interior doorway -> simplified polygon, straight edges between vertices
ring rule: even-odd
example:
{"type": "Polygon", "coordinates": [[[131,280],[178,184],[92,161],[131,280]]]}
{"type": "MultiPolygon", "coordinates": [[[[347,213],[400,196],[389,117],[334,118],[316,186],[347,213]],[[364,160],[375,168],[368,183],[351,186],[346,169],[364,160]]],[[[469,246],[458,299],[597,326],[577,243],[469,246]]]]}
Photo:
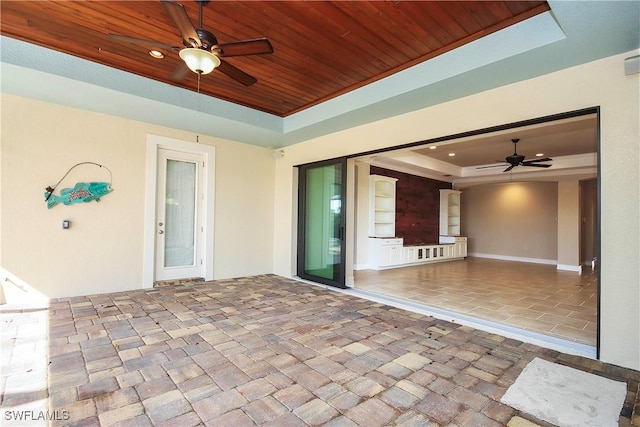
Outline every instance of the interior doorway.
{"type": "Polygon", "coordinates": [[[597,224],[598,200],[597,179],[580,180],[580,258],[582,265],[586,268],[590,268],[594,269],[598,267],[597,251],[597,224]]]}

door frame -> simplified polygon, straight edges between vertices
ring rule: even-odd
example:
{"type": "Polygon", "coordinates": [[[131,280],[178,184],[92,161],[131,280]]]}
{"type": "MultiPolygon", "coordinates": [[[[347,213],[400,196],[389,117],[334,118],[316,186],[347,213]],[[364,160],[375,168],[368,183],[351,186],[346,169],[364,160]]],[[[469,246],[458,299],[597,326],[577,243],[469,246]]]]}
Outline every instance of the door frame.
{"type": "Polygon", "coordinates": [[[596,214],[596,235],[595,252],[599,264],[597,270],[597,280],[596,347],[596,359],[600,360],[601,339],[602,301],[601,273],[602,269],[601,243],[602,191],[602,184],[601,133],[601,106],[594,106],[581,109],[503,124],[439,137],[361,152],[348,155],[347,159],[351,160],[392,151],[414,148],[429,144],[433,144],[490,133],[516,129],[527,126],[549,123],[560,120],[594,114],[596,115],[597,148],[596,185],[597,189],[596,214]]]}
{"type": "Polygon", "coordinates": [[[144,225],[143,288],[152,288],[155,281],[156,247],[156,208],[158,151],[162,149],[198,154],[204,156],[203,175],[203,188],[202,225],[203,229],[202,256],[203,261],[202,270],[202,277],[206,280],[213,280],[214,266],[214,222],[215,178],[215,147],[211,146],[152,134],[148,134],[146,145],[145,200],[144,198],[144,225]]]}
{"type": "Polygon", "coordinates": [[[156,234],[155,281],[180,280],[184,278],[192,278],[203,277],[203,258],[202,254],[203,242],[203,229],[202,225],[203,205],[204,200],[203,193],[204,176],[203,175],[204,155],[200,153],[193,153],[181,151],[169,150],[161,148],[158,152],[157,179],[158,184],[156,198],[156,234]],[[192,232],[187,234],[193,239],[193,249],[190,262],[186,265],[167,266],[167,241],[171,227],[167,223],[170,219],[168,215],[167,193],[170,180],[168,170],[170,162],[176,162],[176,164],[190,164],[194,174],[194,190],[189,200],[194,203],[194,210],[191,218],[192,232]]]}
{"type": "Polygon", "coordinates": [[[347,157],[332,159],[309,163],[296,166],[297,172],[297,201],[298,205],[297,220],[296,246],[297,248],[296,275],[301,278],[307,280],[328,285],[339,288],[347,288],[347,266],[348,262],[347,249],[347,201],[348,184],[347,157]],[[304,174],[307,169],[326,166],[336,164],[340,165],[342,174],[341,191],[341,212],[340,225],[341,231],[339,276],[336,281],[318,276],[309,275],[304,272],[305,236],[305,220],[306,202],[305,189],[306,181],[304,174]]]}

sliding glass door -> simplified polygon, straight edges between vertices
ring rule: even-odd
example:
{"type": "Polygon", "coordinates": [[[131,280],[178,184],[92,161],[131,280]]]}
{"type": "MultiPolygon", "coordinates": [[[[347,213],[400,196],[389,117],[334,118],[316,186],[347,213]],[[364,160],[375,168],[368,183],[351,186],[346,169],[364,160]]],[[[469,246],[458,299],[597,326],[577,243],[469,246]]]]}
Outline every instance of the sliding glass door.
{"type": "Polygon", "coordinates": [[[305,279],[342,288],[345,288],[345,242],[344,238],[345,218],[344,212],[346,185],[346,159],[338,159],[299,166],[298,213],[298,276],[305,279]]]}

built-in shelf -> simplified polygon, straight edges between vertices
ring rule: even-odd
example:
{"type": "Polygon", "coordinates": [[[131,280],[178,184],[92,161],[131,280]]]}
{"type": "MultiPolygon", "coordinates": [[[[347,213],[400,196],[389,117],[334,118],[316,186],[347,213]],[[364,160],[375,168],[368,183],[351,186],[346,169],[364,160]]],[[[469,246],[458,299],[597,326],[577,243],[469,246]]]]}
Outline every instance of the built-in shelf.
{"type": "Polygon", "coordinates": [[[395,237],[396,183],[397,179],[379,175],[370,175],[369,192],[370,190],[369,237],[395,237]]]}
{"type": "Polygon", "coordinates": [[[369,198],[370,207],[369,216],[369,263],[372,269],[385,269],[465,258],[467,254],[467,237],[460,237],[460,190],[440,190],[440,242],[432,244],[404,246],[402,238],[395,237],[395,221],[396,183],[397,179],[374,174],[370,175],[369,198]]]}
{"type": "Polygon", "coordinates": [[[369,248],[370,264],[371,268],[377,270],[402,267],[444,261],[451,261],[457,259],[464,259],[467,255],[467,237],[449,237],[439,244],[403,246],[403,238],[369,238],[369,248]]]}
{"type": "Polygon", "coordinates": [[[461,232],[460,225],[460,219],[461,213],[460,211],[461,191],[450,189],[440,189],[440,223],[439,232],[441,236],[460,236],[461,232]]]}

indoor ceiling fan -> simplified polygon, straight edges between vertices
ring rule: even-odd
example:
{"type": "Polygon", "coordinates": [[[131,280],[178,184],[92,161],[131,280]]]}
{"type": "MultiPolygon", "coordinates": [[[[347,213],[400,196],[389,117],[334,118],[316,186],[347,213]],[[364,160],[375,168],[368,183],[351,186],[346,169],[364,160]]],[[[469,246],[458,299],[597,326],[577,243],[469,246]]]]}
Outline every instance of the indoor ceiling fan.
{"type": "Polygon", "coordinates": [[[219,44],[217,39],[213,33],[202,27],[203,6],[209,3],[209,0],[197,0],[199,7],[199,19],[197,28],[193,25],[182,4],[168,0],[160,0],[161,4],[181,34],[183,47],[170,45],[161,42],[114,34],[109,34],[109,38],[116,41],[128,43],[164,50],[177,51],[184,62],[175,69],[170,76],[171,80],[178,81],[184,79],[190,70],[200,75],[209,73],[216,69],[246,86],[251,85],[257,81],[254,77],[221,59],[226,57],[273,53],[273,47],[267,38],[260,38],[219,44]]]}
{"type": "MultiPolygon", "coordinates": [[[[506,157],[505,160],[508,166],[503,172],[511,171],[514,167],[521,166],[537,167],[544,168],[548,168],[552,166],[549,164],[540,164],[544,162],[552,161],[554,159],[547,157],[537,159],[525,160],[525,156],[521,155],[517,153],[517,144],[520,140],[519,138],[515,138],[510,140],[514,145],[514,153],[511,155],[506,157]]],[[[478,167],[477,169],[496,167],[500,165],[492,165],[490,166],[478,167]]]]}

